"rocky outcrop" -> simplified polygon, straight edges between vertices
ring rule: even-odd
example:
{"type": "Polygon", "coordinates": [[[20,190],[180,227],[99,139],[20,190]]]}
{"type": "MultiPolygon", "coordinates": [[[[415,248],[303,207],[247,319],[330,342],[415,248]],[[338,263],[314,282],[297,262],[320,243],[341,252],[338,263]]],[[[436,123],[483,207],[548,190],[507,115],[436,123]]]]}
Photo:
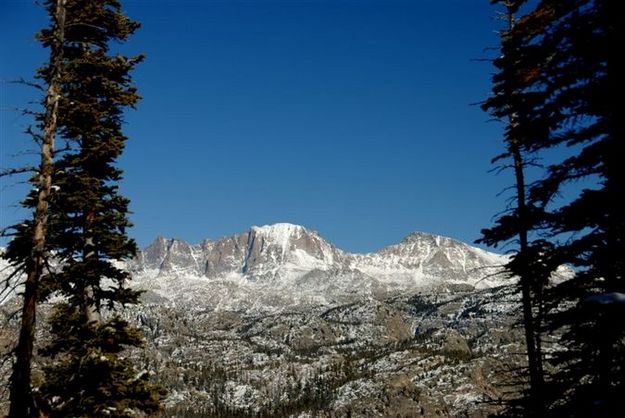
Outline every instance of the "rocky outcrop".
{"type": "Polygon", "coordinates": [[[364,297],[383,299],[399,292],[413,291],[417,289],[434,288],[449,290],[483,288],[501,285],[504,277],[496,275],[505,261],[505,257],[478,249],[452,239],[423,233],[413,233],[398,244],[386,247],[375,253],[355,254],[345,252],[323,239],[317,232],[293,224],[277,224],[251,228],[243,233],[194,245],[178,240],[169,240],[159,237],[138,256],[131,267],[134,272],[135,286],[158,293],[162,297],[172,300],[187,298],[189,294],[206,295],[196,300],[209,308],[217,301],[223,310],[225,302],[230,309],[248,309],[252,306],[275,309],[305,305],[328,305],[347,302],[364,297]]]}

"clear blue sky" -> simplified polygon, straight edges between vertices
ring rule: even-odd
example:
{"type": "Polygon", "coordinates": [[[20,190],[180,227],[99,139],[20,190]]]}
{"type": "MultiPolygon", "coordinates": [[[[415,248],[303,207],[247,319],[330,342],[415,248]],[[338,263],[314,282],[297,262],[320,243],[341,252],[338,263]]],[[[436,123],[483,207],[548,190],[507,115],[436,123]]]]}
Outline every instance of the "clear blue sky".
{"type": "MultiPolygon", "coordinates": [[[[147,59],[133,75],[144,98],[137,111],[128,113],[126,131],[131,138],[119,165],[126,171],[121,191],[132,200],[133,235],[142,247],[159,234],[195,242],[243,231],[249,226],[278,222],[293,222],[315,229],[341,248],[352,251],[371,251],[400,240],[411,231],[427,231],[472,242],[506,202],[496,195],[511,182],[511,173],[496,176],[490,172],[490,158],[499,152],[501,127],[473,104],[489,95],[491,65],[473,60],[495,54],[483,50],[497,45],[495,11],[486,0],[370,0],[251,1],[123,0],[127,13],[144,26],[122,49],[127,53],[146,53],[147,59]]],[[[0,79],[29,78],[47,56],[34,39],[34,33],[46,23],[46,15],[31,0],[2,0],[0,7],[0,79]]],[[[10,155],[32,146],[20,132],[30,120],[9,108],[26,106],[37,94],[24,86],[1,83],[0,162],[3,168],[27,159],[10,155]]],[[[7,225],[23,215],[13,204],[24,195],[24,187],[1,181],[0,224],[7,225]]]]}

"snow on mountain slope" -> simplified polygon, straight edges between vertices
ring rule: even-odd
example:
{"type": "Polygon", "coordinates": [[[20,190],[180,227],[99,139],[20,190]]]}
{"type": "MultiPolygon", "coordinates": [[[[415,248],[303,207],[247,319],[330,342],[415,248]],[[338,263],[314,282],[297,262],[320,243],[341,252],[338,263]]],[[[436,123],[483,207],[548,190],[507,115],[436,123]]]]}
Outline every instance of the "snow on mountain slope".
{"type": "Polygon", "coordinates": [[[494,287],[507,283],[507,277],[501,270],[508,257],[487,252],[452,239],[420,232],[411,234],[399,243],[371,253],[359,254],[345,252],[323,239],[317,232],[298,225],[282,223],[273,225],[255,226],[242,233],[212,241],[206,240],[194,246],[182,240],[159,237],[126,266],[133,274],[132,286],[146,291],[145,298],[160,303],[174,303],[201,309],[275,311],[286,309],[304,309],[311,306],[331,305],[367,299],[382,299],[401,292],[428,290],[480,289],[494,287]]]}
{"type": "Polygon", "coordinates": [[[255,226],[242,233],[214,241],[206,240],[194,246],[179,240],[169,240],[159,237],[141,253],[131,265],[135,286],[149,291],[148,296],[164,298],[171,302],[189,304],[206,309],[277,309],[348,302],[355,299],[384,297],[397,292],[419,289],[448,288],[460,285],[470,288],[485,288],[504,284],[506,274],[499,274],[507,257],[487,252],[452,239],[423,233],[413,233],[398,244],[386,247],[377,252],[365,254],[355,254],[344,252],[325,240],[316,232],[297,225],[282,223],[272,225],[255,226]]]}
{"type": "Polygon", "coordinates": [[[391,281],[401,279],[408,280],[413,279],[418,285],[426,286],[442,282],[447,283],[464,283],[479,288],[486,288],[501,285],[502,277],[498,273],[507,261],[507,257],[481,250],[450,238],[425,233],[417,232],[409,235],[400,243],[386,247],[375,253],[362,255],[353,255],[354,262],[353,267],[370,275],[386,279],[391,281]]]}

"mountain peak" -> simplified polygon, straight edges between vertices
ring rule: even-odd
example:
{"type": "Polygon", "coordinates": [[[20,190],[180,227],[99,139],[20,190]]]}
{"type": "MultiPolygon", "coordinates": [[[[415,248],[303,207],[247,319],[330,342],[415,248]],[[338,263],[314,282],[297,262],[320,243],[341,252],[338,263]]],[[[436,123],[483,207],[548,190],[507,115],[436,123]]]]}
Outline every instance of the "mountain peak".
{"type": "MultiPolygon", "coordinates": [[[[483,277],[482,267],[502,264],[501,256],[485,252],[453,239],[423,232],[413,232],[397,244],[386,247],[376,253],[356,254],[344,252],[322,238],[317,232],[292,223],[278,223],[251,227],[247,231],[213,241],[207,241],[193,246],[182,241],[159,238],[139,256],[139,269],[157,269],[160,274],[188,275],[221,280],[230,277],[243,278],[250,282],[265,282],[286,283],[314,281],[320,280],[329,283],[340,283],[353,291],[368,280],[383,283],[394,283],[398,286],[433,285],[446,281],[478,284],[483,277]],[[344,282],[336,281],[341,274],[351,278],[344,282]]],[[[318,286],[310,282],[311,289],[318,286]]]]}
{"type": "Polygon", "coordinates": [[[334,259],[338,254],[337,250],[323,239],[316,231],[309,230],[302,226],[288,223],[278,223],[273,225],[254,226],[250,229],[247,241],[245,260],[242,271],[247,274],[262,276],[268,271],[273,275],[281,275],[291,268],[302,269],[326,268],[333,263],[334,259]]]}
{"type": "Polygon", "coordinates": [[[270,224],[259,226],[252,226],[251,230],[255,232],[263,235],[279,237],[288,237],[296,235],[300,235],[303,233],[309,233],[317,235],[317,233],[308,229],[303,226],[295,224],[287,223],[276,223],[274,224],[270,224]]]}
{"type": "Polygon", "coordinates": [[[263,243],[262,247],[273,246],[279,248],[283,256],[292,249],[300,248],[310,250],[309,245],[314,241],[324,241],[316,231],[311,231],[300,225],[296,225],[288,223],[277,223],[277,224],[258,226],[253,226],[250,231],[254,243],[258,244],[259,240],[263,243]]]}

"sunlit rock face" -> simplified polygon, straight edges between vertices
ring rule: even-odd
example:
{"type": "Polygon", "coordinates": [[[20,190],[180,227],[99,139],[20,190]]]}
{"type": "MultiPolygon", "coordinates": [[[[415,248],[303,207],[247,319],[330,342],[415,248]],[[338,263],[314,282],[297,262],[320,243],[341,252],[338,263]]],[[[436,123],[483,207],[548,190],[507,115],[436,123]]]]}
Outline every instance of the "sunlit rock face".
{"type": "Polygon", "coordinates": [[[412,233],[398,244],[389,246],[373,253],[359,254],[345,252],[325,240],[316,232],[301,226],[283,223],[250,228],[242,233],[212,241],[207,240],[193,246],[181,240],[158,238],[140,254],[130,267],[134,273],[135,285],[172,300],[190,300],[189,295],[206,295],[208,299],[192,298],[208,307],[214,307],[218,299],[220,307],[249,309],[253,304],[255,308],[277,309],[302,305],[329,305],[365,297],[385,297],[394,293],[422,289],[445,288],[482,289],[502,285],[507,278],[499,272],[507,257],[487,252],[452,239],[424,233],[412,233]]]}

